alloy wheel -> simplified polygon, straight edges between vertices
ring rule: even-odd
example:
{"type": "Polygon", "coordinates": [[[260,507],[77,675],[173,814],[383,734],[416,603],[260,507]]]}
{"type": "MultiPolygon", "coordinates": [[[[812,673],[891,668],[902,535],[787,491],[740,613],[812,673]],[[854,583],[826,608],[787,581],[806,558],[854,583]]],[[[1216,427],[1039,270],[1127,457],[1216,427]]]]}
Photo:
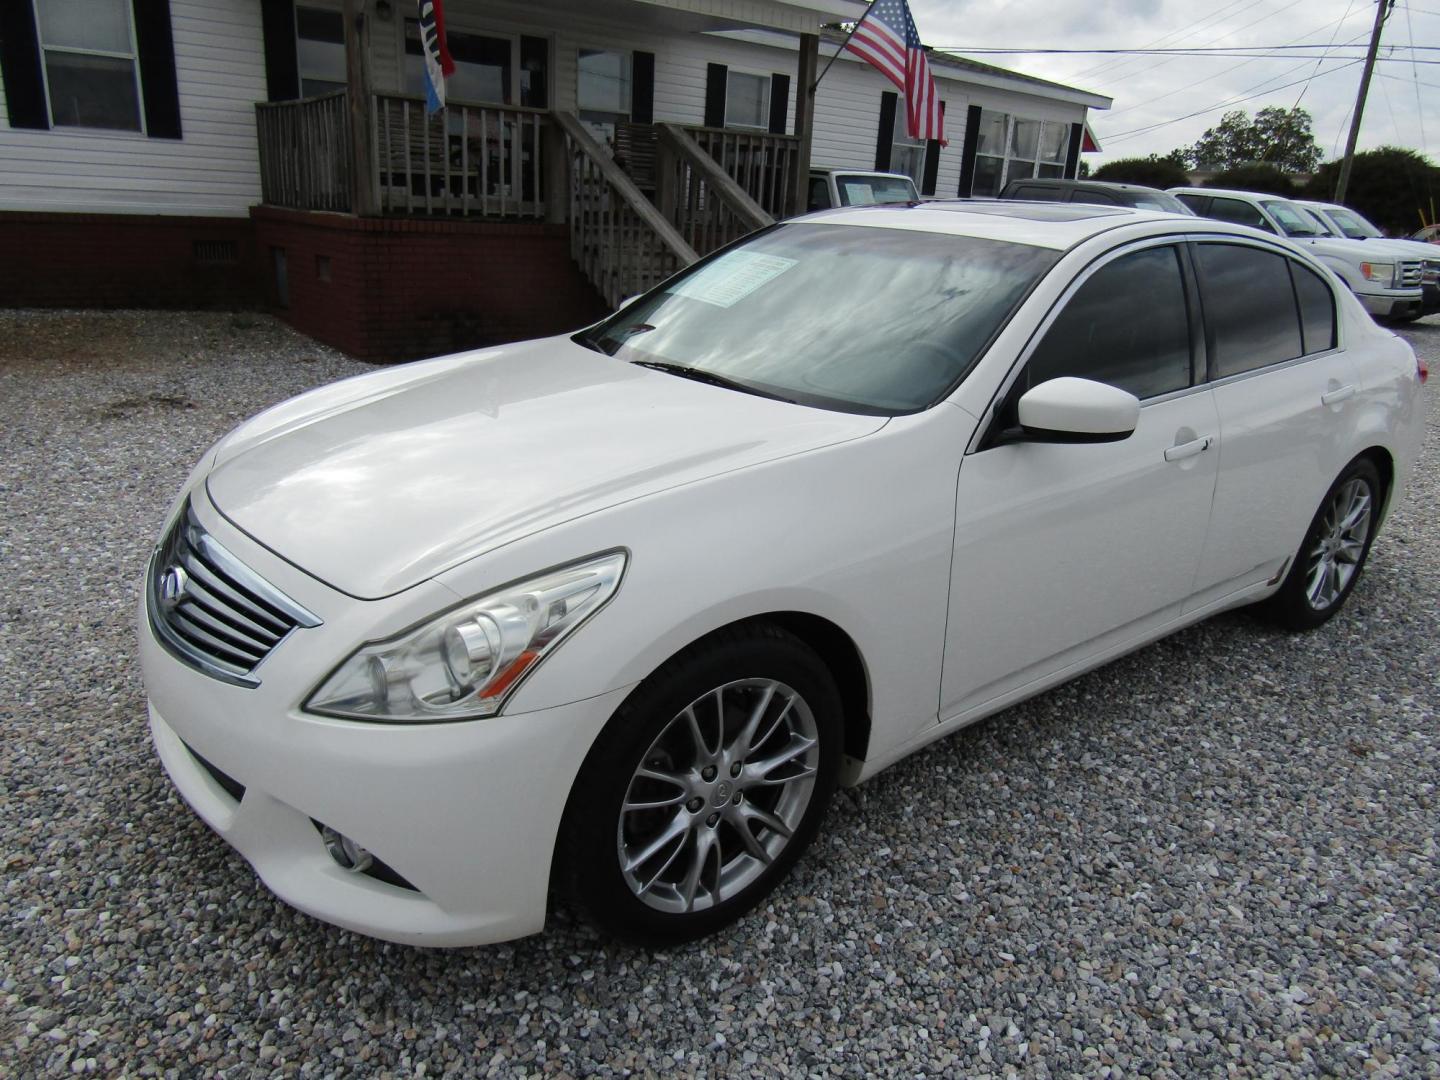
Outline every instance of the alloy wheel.
{"type": "Polygon", "coordinates": [[[797,691],[774,679],[750,678],[724,683],[695,699],[668,722],[641,759],[628,784],[617,825],[617,851],[623,878],[633,894],[647,906],[663,912],[683,914],[715,907],[752,885],[791,842],[812,799],[821,758],[818,728],[810,707],[797,691]]]}
{"type": "Polygon", "coordinates": [[[1338,601],[1353,578],[1364,555],[1372,524],[1374,499],[1370,485],[1361,477],[1355,477],[1339,487],[1328,505],[1313,545],[1307,553],[1306,596],[1311,607],[1317,611],[1327,610],[1338,601]]]}

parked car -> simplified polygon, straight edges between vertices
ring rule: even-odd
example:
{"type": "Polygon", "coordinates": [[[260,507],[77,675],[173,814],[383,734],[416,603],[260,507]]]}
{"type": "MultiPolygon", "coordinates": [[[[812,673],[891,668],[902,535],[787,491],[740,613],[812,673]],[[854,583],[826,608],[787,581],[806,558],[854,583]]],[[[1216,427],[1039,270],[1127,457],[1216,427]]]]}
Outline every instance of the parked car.
{"type": "Polygon", "coordinates": [[[1090,180],[1072,180],[1049,178],[1025,178],[1010,180],[1001,191],[999,198],[1125,206],[1191,215],[1191,211],[1172,195],[1158,189],[1139,185],[1090,180]]]}
{"type": "Polygon", "coordinates": [[[1221,610],[1260,602],[1288,628],[1317,628],[1346,604],[1385,516],[1405,491],[1421,444],[1424,370],[1405,341],[1377,327],[1306,249],[1219,222],[1117,208],[996,201],[839,209],[767,230],[700,262],[583,332],[384,369],[306,393],[244,423],[203,455],[166,515],[139,600],[140,651],[157,754],[185,800],[292,906],[363,934],[420,945],[476,945],[540,931],[553,887],[609,934],[665,944],[706,934],[757,905],[785,876],[815,835],[835,785],[858,783],[931,741],[1221,610]]]}
{"type": "Polygon", "coordinates": [[[1440,224],[1433,224],[1424,227],[1410,236],[1411,240],[1435,244],[1440,244],[1440,224]]]}
{"type": "Polygon", "coordinates": [[[1321,225],[1296,203],[1277,196],[1224,189],[1198,188],[1173,188],[1169,191],[1193,210],[1196,214],[1277,234],[1306,247],[1347,285],[1372,315],[1400,320],[1417,318],[1423,311],[1422,276],[1422,260],[1386,257],[1377,260],[1374,248],[1367,248],[1362,242],[1326,236],[1321,225]]]}
{"type": "Polygon", "coordinates": [[[1372,247],[1394,253],[1397,261],[1420,260],[1422,265],[1422,305],[1420,314],[1430,314],[1440,310],[1440,254],[1431,246],[1415,240],[1386,238],[1380,230],[1355,210],[1337,204],[1300,200],[1297,203],[1318,219],[1329,235],[1358,241],[1372,241],[1372,247]]]}
{"type": "Polygon", "coordinates": [[[817,169],[810,169],[808,211],[814,211],[842,207],[874,204],[917,203],[922,200],[911,177],[905,174],[844,169],[817,169]]]}

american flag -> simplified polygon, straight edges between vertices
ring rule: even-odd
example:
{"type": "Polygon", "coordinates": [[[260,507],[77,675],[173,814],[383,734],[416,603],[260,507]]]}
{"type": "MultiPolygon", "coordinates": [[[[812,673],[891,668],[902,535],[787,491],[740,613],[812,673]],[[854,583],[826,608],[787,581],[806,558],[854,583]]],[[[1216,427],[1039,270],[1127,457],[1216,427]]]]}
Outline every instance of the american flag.
{"type": "Polygon", "coordinates": [[[943,141],[943,115],[935,83],[928,64],[928,60],[906,0],[873,0],[845,47],[881,71],[905,95],[907,110],[907,130],[910,137],[943,141]]]}

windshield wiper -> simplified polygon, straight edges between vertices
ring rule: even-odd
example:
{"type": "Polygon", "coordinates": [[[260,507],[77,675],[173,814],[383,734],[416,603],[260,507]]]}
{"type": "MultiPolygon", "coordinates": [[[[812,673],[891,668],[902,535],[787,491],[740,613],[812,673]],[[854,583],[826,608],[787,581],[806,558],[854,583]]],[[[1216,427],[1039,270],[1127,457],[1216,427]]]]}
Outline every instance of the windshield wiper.
{"type": "Polygon", "coordinates": [[[663,361],[643,360],[630,361],[637,365],[714,386],[782,401],[792,404],[797,404],[795,400],[773,392],[702,369],[663,361]]]}

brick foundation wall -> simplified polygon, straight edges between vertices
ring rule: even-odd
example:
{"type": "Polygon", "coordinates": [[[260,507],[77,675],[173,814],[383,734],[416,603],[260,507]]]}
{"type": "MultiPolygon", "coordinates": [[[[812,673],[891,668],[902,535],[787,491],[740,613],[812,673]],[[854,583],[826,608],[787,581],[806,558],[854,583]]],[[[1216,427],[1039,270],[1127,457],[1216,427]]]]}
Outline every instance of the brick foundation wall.
{"type": "Polygon", "coordinates": [[[253,226],[246,218],[0,212],[0,307],[254,308],[261,299],[253,226]]]}
{"type": "Polygon", "coordinates": [[[606,313],[607,307],[569,257],[567,229],[562,225],[359,218],[258,207],[252,209],[257,257],[268,303],[299,330],[362,359],[378,362],[400,361],[577,329],[606,313]],[[287,296],[280,296],[277,253],[283,252],[287,296]]]}

